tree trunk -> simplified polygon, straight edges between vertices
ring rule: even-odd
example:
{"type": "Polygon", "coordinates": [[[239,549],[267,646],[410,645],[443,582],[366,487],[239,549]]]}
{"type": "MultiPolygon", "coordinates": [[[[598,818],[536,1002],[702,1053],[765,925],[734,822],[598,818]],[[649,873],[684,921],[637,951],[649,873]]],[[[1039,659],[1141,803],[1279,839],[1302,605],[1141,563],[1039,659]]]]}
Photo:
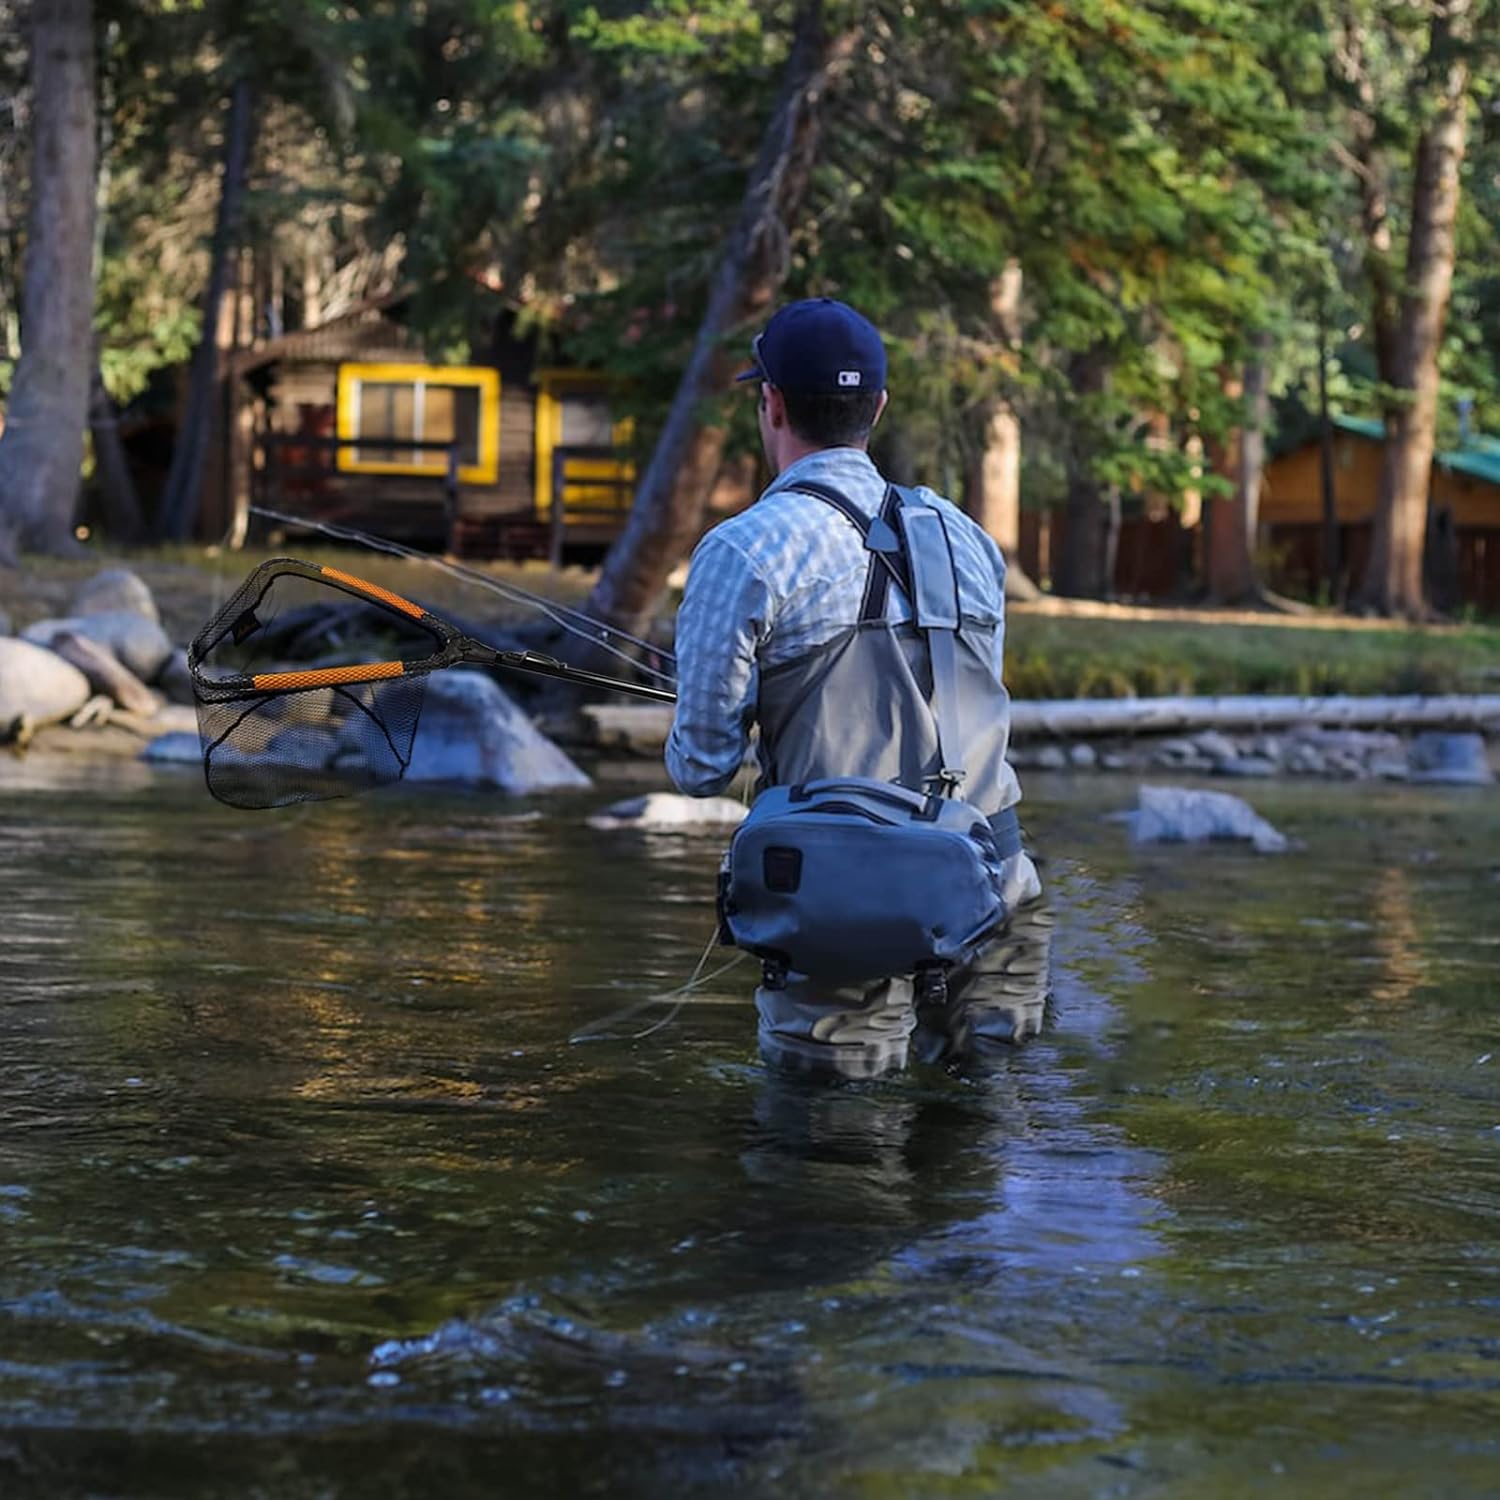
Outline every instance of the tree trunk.
{"type": "Polygon", "coordinates": [[[1104,352],[1098,348],[1075,354],[1069,362],[1069,378],[1075,400],[1072,424],[1073,436],[1067,451],[1066,523],[1054,573],[1054,592],[1070,597],[1102,598],[1113,592],[1113,557],[1118,534],[1119,492],[1108,492],[1093,472],[1094,445],[1090,439],[1091,416],[1083,407],[1107,387],[1108,365],[1104,352]]]}
{"type": "Polygon", "coordinates": [[[1464,154],[1469,68],[1458,34],[1469,14],[1470,0],[1452,0],[1434,11],[1424,72],[1434,91],[1434,106],[1417,141],[1410,236],[1391,384],[1403,397],[1388,414],[1371,553],[1361,592],[1361,602],[1381,613],[1418,617],[1425,613],[1423,555],[1431,468],[1435,446],[1439,378],[1438,358],[1453,276],[1455,224],[1459,201],[1459,170],[1464,154]]]}
{"type": "Polygon", "coordinates": [[[1389,217],[1387,165],[1378,145],[1377,112],[1379,108],[1378,93],[1364,47],[1368,20],[1346,4],[1342,9],[1339,64],[1359,103],[1351,113],[1352,150],[1346,158],[1355,173],[1360,193],[1363,264],[1371,289],[1371,334],[1380,380],[1392,384],[1399,313],[1399,295],[1392,257],[1392,235],[1389,217]]]}
{"type": "Polygon", "coordinates": [[[1341,577],[1342,565],[1335,476],[1333,429],[1328,396],[1328,354],[1326,298],[1320,297],[1318,319],[1318,389],[1320,444],[1320,483],[1323,523],[1322,564],[1327,603],[1341,607],[1343,600],[1341,577]]]}
{"type": "Polygon", "coordinates": [[[633,634],[643,631],[665,589],[668,575],[693,542],[701,525],[705,499],[720,465],[725,437],[722,428],[704,423],[703,407],[729,385],[736,361],[723,346],[725,335],[737,325],[764,314],[782,281],[786,222],[804,195],[816,149],[820,120],[817,106],[834,49],[824,29],[821,0],[809,0],[800,11],[776,106],[762,141],[737,220],[716,273],[692,351],[656,447],[639,486],[625,530],[612,547],[586,607],[589,613],[633,634]]]}
{"type": "Polygon", "coordinates": [[[1219,603],[1241,602],[1258,594],[1254,555],[1260,485],[1265,456],[1265,431],[1269,416],[1266,363],[1268,340],[1264,334],[1256,334],[1241,376],[1226,376],[1224,389],[1243,404],[1242,423],[1219,449],[1215,469],[1234,484],[1233,494],[1211,501],[1208,543],[1208,590],[1210,598],[1219,603]]]}
{"type": "Polygon", "coordinates": [[[32,6],[30,34],[33,93],[33,165],[21,313],[22,344],[0,442],[0,557],[21,547],[57,552],[69,547],[78,493],[94,353],[93,232],[97,159],[92,0],[50,0],[32,6]]]}
{"type": "Polygon", "coordinates": [[[117,410],[104,385],[102,374],[96,364],[91,384],[89,418],[99,491],[108,536],[117,543],[132,544],[140,541],[144,533],[139,499],[119,434],[117,410]]]}
{"type": "Polygon", "coordinates": [[[160,505],[157,528],[160,538],[185,541],[192,533],[200,499],[205,464],[218,409],[216,398],[219,375],[218,343],[221,308],[230,273],[245,194],[254,125],[251,88],[247,79],[239,78],[232,87],[225,139],[221,194],[212,242],[209,280],[205,294],[199,340],[189,368],[188,395],[160,505]]]}
{"type": "MultiPolygon", "coordinates": [[[[1041,594],[1019,563],[1021,439],[1020,422],[1010,402],[998,395],[976,414],[977,441],[972,446],[964,484],[965,510],[997,542],[1007,561],[1006,596],[1031,600],[1041,594]]],[[[1014,260],[991,287],[991,305],[1005,347],[999,358],[1006,360],[1020,348],[1022,271],[1014,260]]]]}

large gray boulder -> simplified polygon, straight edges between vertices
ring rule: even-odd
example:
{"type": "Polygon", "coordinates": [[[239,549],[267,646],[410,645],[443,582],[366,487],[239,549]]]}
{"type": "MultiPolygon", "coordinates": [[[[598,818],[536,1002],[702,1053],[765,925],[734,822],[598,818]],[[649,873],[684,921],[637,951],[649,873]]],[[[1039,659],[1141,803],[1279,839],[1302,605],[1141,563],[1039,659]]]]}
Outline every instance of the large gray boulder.
{"type": "Polygon", "coordinates": [[[589,787],[590,780],[562,751],[535,728],[528,717],[486,673],[455,668],[428,676],[425,697],[406,780],[420,782],[459,782],[489,786],[517,796],[548,790],[589,787]]]}
{"type": "Polygon", "coordinates": [[[173,654],[173,644],[159,623],[133,611],[103,611],[90,614],[38,621],[23,632],[23,639],[40,646],[50,646],[53,638],[65,632],[92,640],[111,651],[121,663],[143,682],[152,682],[166,665],[173,654]]]}
{"type": "Polygon", "coordinates": [[[25,718],[35,726],[70,718],[91,697],[91,687],[83,673],[54,653],[36,644],[14,638],[0,638],[0,738],[18,719],[25,718]]]}
{"type": "Polygon", "coordinates": [[[1476,733],[1451,733],[1430,732],[1417,735],[1409,746],[1408,759],[1411,782],[1463,785],[1489,785],[1495,778],[1488,761],[1484,738],[1476,733]]]}
{"type": "Polygon", "coordinates": [[[69,612],[76,617],[102,613],[133,613],[160,624],[159,612],[149,587],[128,568],[115,567],[105,569],[83,584],[73,599],[69,612]]]}
{"type": "Polygon", "coordinates": [[[1281,852],[1288,848],[1288,840],[1241,799],[1230,794],[1177,787],[1144,785],[1139,788],[1137,811],[1126,815],[1135,842],[1145,844],[1185,842],[1195,843],[1219,840],[1248,841],[1259,852],[1281,852]]]}

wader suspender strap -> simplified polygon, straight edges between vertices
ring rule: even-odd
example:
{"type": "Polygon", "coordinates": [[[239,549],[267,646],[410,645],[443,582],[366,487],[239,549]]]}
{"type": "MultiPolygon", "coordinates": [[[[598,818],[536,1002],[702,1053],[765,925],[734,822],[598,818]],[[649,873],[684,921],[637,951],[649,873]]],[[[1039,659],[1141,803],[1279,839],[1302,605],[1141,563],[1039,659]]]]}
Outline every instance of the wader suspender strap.
{"type": "Polygon", "coordinates": [[[830,504],[856,527],[869,551],[873,554],[858,618],[862,622],[884,620],[889,585],[892,580],[910,600],[912,592],[910,578],[897,525],[900,497],[894,486],[889,486],[880,513],[874,517],[868,516],[836,489],[811,481],[802,481],[788,488],[810,494],[830,504]]]}
{"type": "Polygon", "coordinates": [[[889,582],[893,579],[912,605],[914,622],[927,642],[933,677],[933,712],[937,734],[940,768],[933,779],[941,796],[956,795],[965,776],[959,752],[962,742],[959,723],[956,642],[959,614],[956,567],[940,512],[890,484],[879,515],[870,518],[837,490],[808,480],[787,486],[829,503],[856,527],[873,555],[859,616],[861,622],[884,619],[889,582]]]}

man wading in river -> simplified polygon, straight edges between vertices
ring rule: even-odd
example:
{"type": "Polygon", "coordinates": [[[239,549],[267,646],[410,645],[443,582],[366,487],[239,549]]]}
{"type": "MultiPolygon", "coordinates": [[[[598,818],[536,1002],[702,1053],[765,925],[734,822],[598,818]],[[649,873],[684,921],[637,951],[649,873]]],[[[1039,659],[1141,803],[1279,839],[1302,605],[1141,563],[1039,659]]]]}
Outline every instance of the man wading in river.
{"type": "MultiPolygon", "coordinates": [[[[779,310],[753,345],[754,367],[738,378],[760,381],[759,430],[774,480],[751,508],[712,529],[696,548],[677,621],[678,703],[666,753],[667,770],[682,792],[703,797],[723,791],[742,766],[756,724],[761,785],[796,803],[809,783],[844,777],[835,790],[868,795],[827,805],[833,813],[861,813],[856,837],[887,821],[879,806],[909,788],[907,820],[931,825],[943,799],[961,794],[965,827],[981,837],[985,867],[977,882],[995,890],[990,912],[1002,921],[941,974],[938,963],[851,986],[808,977],[789,963],[770,962],[756,996],[764,1054],[863,1076],[905,1063],[921,1014],[924,1055],[960,1052],[986,1040],[1018,1041],[1039,1029],[1046,989],[1046,914],[1035,867],[1020,847],[1014,812],[1020,789],[1006,758],[1010,709],[1001,676],[1005,561],[996,543],[958,509],[926,489],[899,492],[882,477],[865,449],[887,401],[885,349],[874,325],[840,301],[816,298],[779,310]],[[926,611],[914,624],[913,593],[926,611]]],[[[800,887],[802,853],[785,847],[765,850],[765,882],[814,908],[822,934],[840,932],[841,915],[893,880],[867,836],[874,858],[843,856],[849,869],[813,892],[800,887]]],[[[919,893],[915,902],[941,908],[944,899],[919,893]]]]}

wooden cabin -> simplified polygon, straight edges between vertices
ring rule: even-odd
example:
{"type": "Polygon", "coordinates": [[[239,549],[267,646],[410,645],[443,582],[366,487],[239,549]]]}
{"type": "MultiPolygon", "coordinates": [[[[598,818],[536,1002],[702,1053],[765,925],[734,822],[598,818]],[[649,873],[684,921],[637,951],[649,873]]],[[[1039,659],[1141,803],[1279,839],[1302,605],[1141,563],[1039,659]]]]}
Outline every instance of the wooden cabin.
{"type": "MultiPolygon", "coordinates": [[[[1456,448],[1439,452],[1433,462],[1429,503],[1428,572],[1434,602],[1449,609],[1468,604],[1488,613],[1500,612],[1500,440],[1473,437],[1456,448]]],[[[1266,467],[1259,508],[1259,528],[1269,584],[1306,597],[1316,596],[1323,579],[1323,502],[1319,438],[1315,436],[1270,460],[1266,467]]],[[[1334,419],[1333,458],[1335,510],[1339,528],[1340,566],[1339,597],[1347,597],[1358,584],[1369,555],[1385,435],[1381,421],[1340,416],[1334,419]]]]}
{"type": "Polygon", "coordinates": [[[489,363],[459,366],[431,362],[420,340],[394,314],[398,301],[390,298],[365,303],[318,327],[288,333],[232,355],[227,365],[227,456],[219,492],[205,498],[204,532],[219,536],[253,505],[358,527],[416,545],[472,556],[597,559],[618,533],[631,504],[636,474],[630,422],[618,415],[608,374],[537,364],[534,342],[501,327],[489,363]]]}

